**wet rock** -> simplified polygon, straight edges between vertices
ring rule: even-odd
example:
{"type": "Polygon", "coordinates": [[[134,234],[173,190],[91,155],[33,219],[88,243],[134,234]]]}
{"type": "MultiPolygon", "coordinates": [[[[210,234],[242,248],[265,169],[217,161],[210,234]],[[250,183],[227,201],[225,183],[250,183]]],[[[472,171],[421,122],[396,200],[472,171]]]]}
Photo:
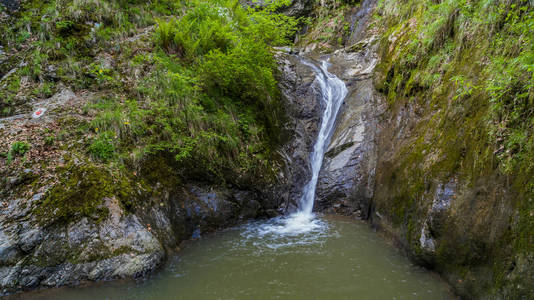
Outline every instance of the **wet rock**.
{"type": "Polygon", "coordinates": [[[321,92],[312,69],[295,56],[285,53],[278,53],[279,66],[282,76],[279,80],[281,90],[287,102],[287,122],[284,127],[284,135],[286,139],[284,145],[279,151],[281,162],[284,166],[283,171],[279,176],[280,186],[273,190],[274,195],[285,202],[285,211],[295,210],[302,193],[302,189],[311,177],[310,157],[317,134],[321,115],[321,92]]]}
{"type": "MultiPolygon", "coordinates": [[[[258,217],[261,210],[261,205],[258,201],[254,200],[251,200],[247,201],[242,202],[244,203],[240,218],[243,219],[249,219],[258,217]]],[[[269,212],[268,215],[272,215],[272,212],[269,212]]]]}
{"type": "Polygon", "coordinates": [[[42,239],[42,231],[38,228],[33,228],[21,234],[20,235],[20,239],[18,245],[21,250],[26,253],[28,253],[35,248],[36,245],[39,244],[42,239]]]}
{"type": "Polygon", "coordinates": [[[456,185],[457,179],[452,178],[449,182],[443,184],[439,184],[436,190],[435,195],[432,206],[432,213],[438,213],[448,209],[451,205],[451,203],[455,196],[456,192],[456,185]]]}
{"type": "Polygon", "coordinates": [[[375,139],[379,131],[378,122],[380,116],[385,110],[384,103],[375,90],[370,75],[376,65],[376,43],[371,42],[375,39],[371,37],[362,42],[358,51],[354,53],[354,49],[336,51],[331,57],[332,71],[345,82],[349,91],[338,116],[336,128],[325,156],[319,178],[316,196],[317,208],[323,210],[333,209],[338,213],[366,217],[368,213],[368,204],[373,196],[376,164],[378,154],[375,139]]]}
{"type": "Polygon", "coordinates": [[[39,283],[40,281],[38,277],[36,276],[23,276],[25,275],[23,272],[22,276],[23,274],[22,280],[21,278],[20,285],[25,289],[30,289],[36,287],[39,283]]]}
{"type": "Polygon", "coordinates": [[[67,229],[69,242],[70,246],[77,246],[90,239],[91,233],[95,231],[91,227],[88,218],[84,217],[80,221],[70,224],[67,229]]]}
{"type": "Polygon", "coordinates": [[[99,261],[93,266],[88,275],[87,279],[95,281],[98,280],[114,278],[135,277],[141,276],[152,270],[160,264],[164,255],[163,253],[159,253],[136,255],[132,255],[127,253],[99,261]]]}
{"type": "Polygon", "coordinates": [[[18,283],[18,275],[20,272],[20,266],[21,262],[19,264],[13,267],[1,267],[0,265],[0,288],[1,286],[0,294],[0,296],[3,292],[4,294],[15,289],[18,283]]]}
{"type": "Polygon", "coordinates": [[[56,267],[53,271],[49,270],[44,270],[47,274],[44,279],[39,284],[44,287],[55,287],[68,284],[73,284],[78,283],[81,279],[81,274],[87,274],[88,272],[87,264],[84,264],[76,266],[67,262],[66,264],[56,267]]]}
{"type": "Polygon", "coordinates": [[[438,184],[434,195],[433,202],[426,219],[423,224],[419,240],[421,249],[431,254],[435,252],[437,244],[436,238],[433,233],[439,233],[443,231],[442,228],[447,217],[449,209],[455,196],[457,188],[457,179],[453,178],[444,184],[442,183],[438,184]]]}
{"type": "Polygon", "coordinates": [[[17,246],[17,241],[5,231],[0,228],[0,266],[3,266],[15,264],[21,256],[17,246]]]}
{"type": "Polygon", "coordinates": [[[361,3],[356,12],[351,15],[349,19],[350,19],[350,34],[348,39],[349,43],[359,42],[366,34],[367,27],[369,23],[369,20],[372,14],[371,13],[375,6],[378,0],[365,0],[361,2],[361,3]]]}
{"type": "Polygon", "coordinates": [[[191,237],[193,239],[197,239],[201,237],[201,232],[200,228],[198,228],[194,230],[191,237]]]}
{"type": "Polygon", "coordinates": [[[282,9],[284,13],[290,16],[296,17],[300,17],[308,15],[311,11],[313,7],[314,1],[312,0],[293,0],[290,6],[289,7],[282,9]]]}
{"type": "Polygon", "coordinates": [[[419,238],[420,246],[421,248],[428,252],[435,252],[436,247],[435,242],[428,228],[427,222],[422,228],[421,231],[420,240],[419,238]]]}
{"type": "MultiPolygon", "coordinates": [[[[55,286],[67,284],[75,284],[85,280],[97,280],[140,276],[157,267],[164,260],[165,252],[158,239],[143,226],[135,215],[125,215],[116,198],[109,198],[104,202],[110,213],[108,218],[100,222],[86,218],[67,225],[54,224],[46,228],[37,227],[27,216],[32,214],[27,210],[24,215],[18,208],[2,210],[0,214],[0,276],[5,279],[0,280],[0,288],[4,293],[41,286],[55,286]],[[24,219],[17,223],[12,221],[18,219],[23,215],[24,219]]],[[[37,194],[32,197],[36,202],[43,194],[37,194]]],[[[22,200],[11,201],[20,205],[22,200]]]]}

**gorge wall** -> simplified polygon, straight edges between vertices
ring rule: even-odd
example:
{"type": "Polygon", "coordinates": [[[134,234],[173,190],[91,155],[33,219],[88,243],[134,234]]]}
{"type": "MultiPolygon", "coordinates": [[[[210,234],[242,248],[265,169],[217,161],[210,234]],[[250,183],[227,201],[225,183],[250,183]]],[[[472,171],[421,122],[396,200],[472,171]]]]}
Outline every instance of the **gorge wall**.
{"type": "MultiPolygon", "coordinates": [[[[410,1],[399,3],[392,1],[380,1],[372,13],[371,21],[355,26],[341,37],[333,35],[328,46],[313,27],[305,43],[307,49],[318,49],[331,57],[332,67],[350,88],[351,93],[346,100],[321,175],[317,197],[318,209],[362,217],[391,235],[416,261],[441,273],[454,288],[457,294],[468,299],[529,299],[534,293],[533,252],[534,214],[532,203],[532,164],[528,158],[532,150],[531,104],[533,100],[532,69],[527,67],[532,56],[532,4],[527,1],[497,1],[490,7],[480,2],[465,3],[458,1],[410,1]],[[499,20],[494,27],[486,21],[492,18],[499,20]],[[352,39],[357,27],[359,40],[352,39]],[[334,53],[336,41],[342,43],[334,53]]],[[[324,8],[316,8],[315,13],[328,20],[340,15],[346,20],[362,18],[357,12],[367,11],[368,0],[352,6],[332,1],[326,14],[324,8]]],[[[336,24],[324,23],[335,28],[336,24]]]]}

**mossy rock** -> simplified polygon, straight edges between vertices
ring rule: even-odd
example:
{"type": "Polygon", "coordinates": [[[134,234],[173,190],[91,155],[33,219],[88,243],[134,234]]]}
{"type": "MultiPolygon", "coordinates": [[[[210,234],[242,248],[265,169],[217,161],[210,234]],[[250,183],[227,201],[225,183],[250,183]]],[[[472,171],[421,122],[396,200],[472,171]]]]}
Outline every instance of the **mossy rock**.
{"type": "Polygon", "coordinates": [[[108,170],[91,164],[75,165],[71,164],[60,171],[60,181],[47,194],[43,202],[35,210],[39,220],[44,225],[58,222],[63,223],[69,223],[84,217],[88,217],[98,221],[106,218],[108,214],[108,208],[104,206],[104,198],[116,195],[120,197],[127,195],[129,185],[122,182],[122,180],[117,181],[108,170]]]}

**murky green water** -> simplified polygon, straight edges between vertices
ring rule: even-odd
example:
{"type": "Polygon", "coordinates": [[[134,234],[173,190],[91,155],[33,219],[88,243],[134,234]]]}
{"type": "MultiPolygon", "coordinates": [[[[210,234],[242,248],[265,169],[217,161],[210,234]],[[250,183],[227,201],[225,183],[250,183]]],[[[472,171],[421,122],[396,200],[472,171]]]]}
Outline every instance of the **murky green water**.
{"type": "Polygon", "coordinates": [[[171,258],[164,269],[142,281],[113,282],[96,284],[85,287],[63,288],[17,295],[14,299],[218,299],[431,299],[453,299],[446,285],[433,274],[413,265],[395,249],[389,245],[366,225],[337,217],[326,217],[315,221],[315,227],[308,232],[291,234],[277,234],[277,230],[282,228],[277,220],[252,223],[211,235],[190,243],[175,256],[171,258]]]}

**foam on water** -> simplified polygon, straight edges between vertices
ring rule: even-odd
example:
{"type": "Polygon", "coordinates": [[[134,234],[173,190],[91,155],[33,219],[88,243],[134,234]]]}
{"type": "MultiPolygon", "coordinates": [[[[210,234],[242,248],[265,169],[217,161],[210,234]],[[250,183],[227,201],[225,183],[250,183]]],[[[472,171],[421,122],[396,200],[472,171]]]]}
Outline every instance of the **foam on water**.
{"type": "Polygon", "coordinates": [[[243,238],[240,246],[244,246],[248,248],[256,248],[258,254],[262,254],[267,249],[276,250],[282,248],[288,248],[303,245],[322,244],[326,237],[330,235],[328,224],[324,221],[317,218],[313,218],[309,219],[308,216],[294,214],[287,217],[280,217],[271,219],[265,222],[257,221],[246,224],[241,234],[243,238]]]}

